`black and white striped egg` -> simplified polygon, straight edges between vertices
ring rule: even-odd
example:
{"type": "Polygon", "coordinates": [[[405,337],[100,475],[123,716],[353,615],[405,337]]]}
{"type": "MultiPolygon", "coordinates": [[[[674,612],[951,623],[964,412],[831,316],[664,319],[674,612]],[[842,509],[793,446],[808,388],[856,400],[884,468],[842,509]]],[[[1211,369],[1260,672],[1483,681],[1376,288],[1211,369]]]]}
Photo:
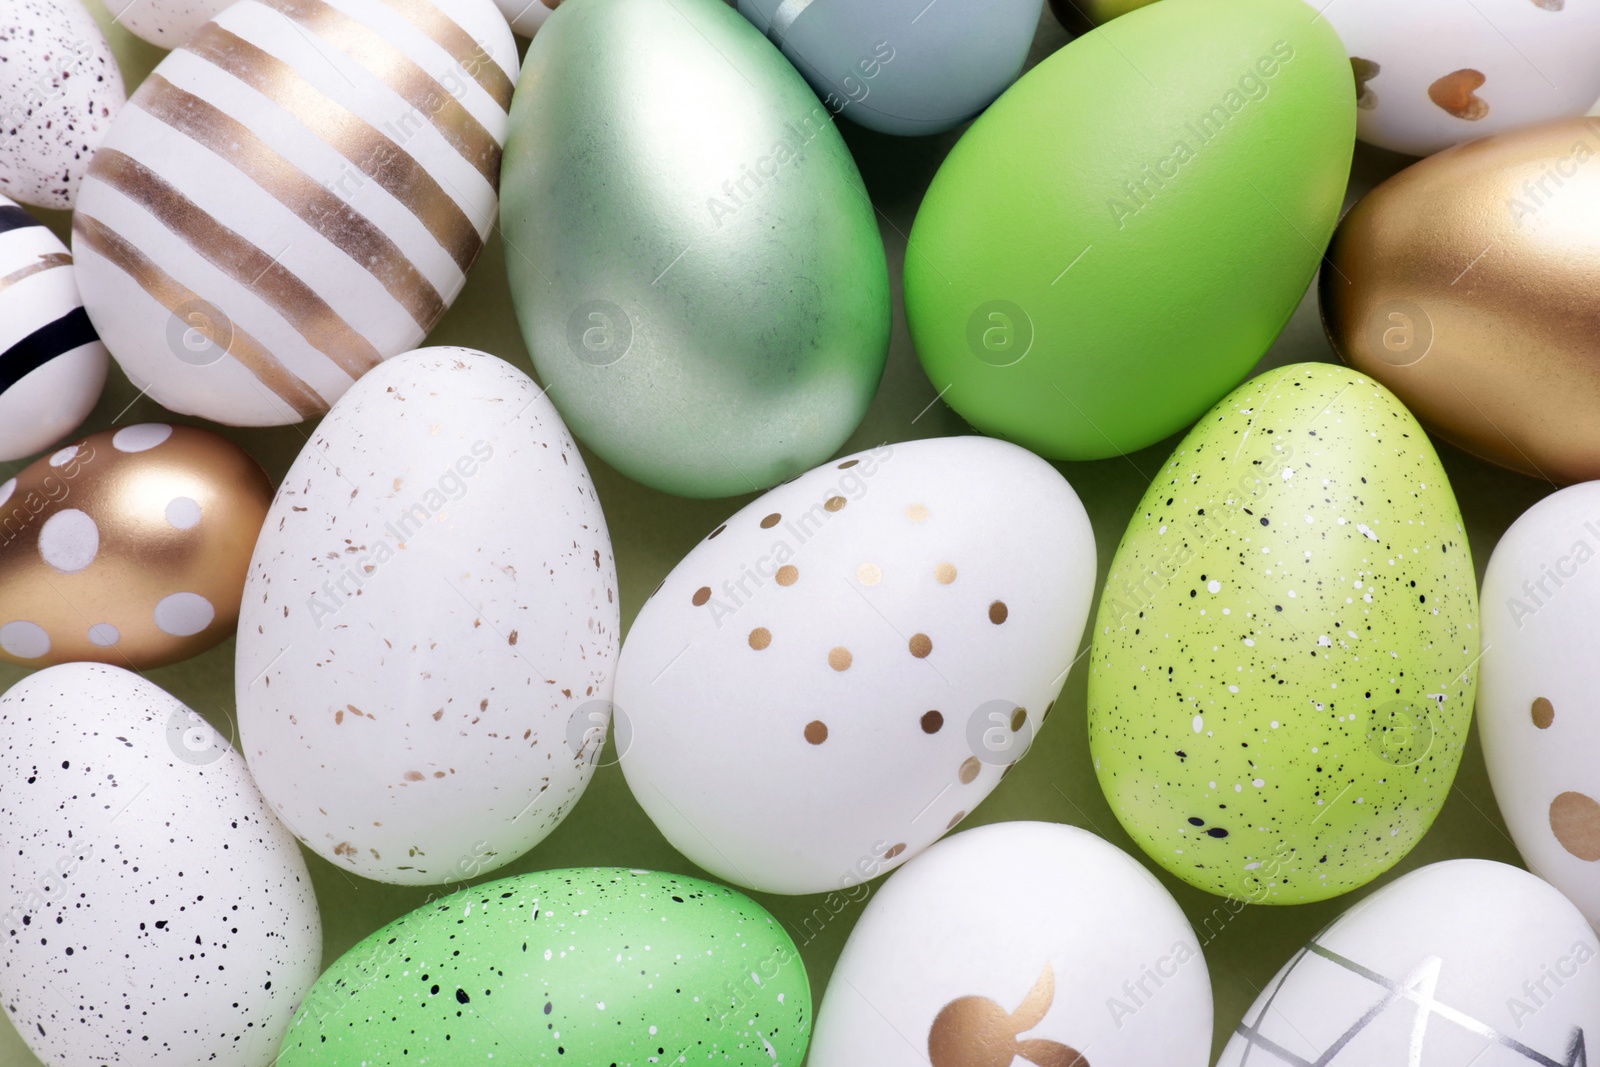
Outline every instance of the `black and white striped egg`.
{"type": "Polygon", "coordinates": [[[81,0],[6,0],[0,7],[0,193],[30,205],[58,209],[71,209],[92,156],[126,99],[123,78],[110,46],[81,0]]]}
{"type": "Polygon", "coordinates": [[[194,712],[168,693],[128,671],[102,664],[71,663],[35,672],[0,696],[0,995],[17,1032],[40,1060],[51,1064],[266,1067],[319,971],[322,943],[318,909],[303,856],[255,788],[243,759],[194,712]]]}
{"type": "Polygon", "coordinates": [[[43,450],[70,434],[90,412],[103,390],[109,359],[82,306],[68,249],[53,233],[7,197],[0,195],[0,462],[16,460],[43,450]]]}
{"type": "Polygon", "coordinates": [[[166,408],[234,426],[283,425],[321,414],[360,376],[383,360],[418,346],[458,295],[496,219],[500,162],[517,64],[515,39],[493,0],[241,0],[207,23],[154,70],[113,126],[84,183],[74,222],[74,245],[86,309],[130,379],[166,408]]]}

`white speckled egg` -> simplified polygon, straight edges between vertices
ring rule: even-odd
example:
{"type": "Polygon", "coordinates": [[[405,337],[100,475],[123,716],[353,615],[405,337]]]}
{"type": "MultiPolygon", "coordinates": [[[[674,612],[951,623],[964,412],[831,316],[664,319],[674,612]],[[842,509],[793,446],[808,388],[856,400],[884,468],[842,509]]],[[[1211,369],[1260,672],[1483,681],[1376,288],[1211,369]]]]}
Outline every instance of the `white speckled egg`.
{"type": "Polygon", "coordinates": [[[1548,883],[1514,866],[1483,860],[1458,858],[1417,869],[1365,898],[1295,953],[1246,1013],[1218,1062],[1218,1067],[1466,1067],[1578,1067],[1590,1061],[1600,1029],[1600,944],[1578,910],[1548,883]]]}
{"type": "Polygon", "coordinates": [[[524,37],[533,37],[544,22],[560,4],[562,0],[549,0],[548,4],[542,0],[495,0],[509,21],[514,33],[524,37]]]}
{"type": "Polygon", "coordinates": [[[323,937],[316,901],[302,854],[251,783],[244,760],[193,711],[137,675],[112,666],[77,663],[48,668],[23,679],[0,698],[0,885],[6,894],[0,906],[0,1003],[37,1057],[49,1063],[187,1065],[215,1062],[241,1067],[266,1067],[319,970],[323,937]]]}
{"type": "Polygon", "coordinates": [[[53,233],[7,197],[0,195],[0,462],[22,458],[52,445],[73,431],[90,412],[102,392],[110,359],[82,306],[68,249],[53,233]]]}
{"type": "Polygon", "coordinates": [[[0,193],[36,207],[72,209],[87,166],[126,98],[122,75],[108,43],[81,0],[7,0],[0,10],[0,193]]]}
{"type": "Polygon", "coordinates": [[[620,623],[612,549],[603,516],[584,462],[555,410],[530,379],[498,358],[462,349],[426,349],[391,360],[364,378],[334,406],[284,478],[251,561],[239,626],[236,685],[243,750],[263,793],[302,842],[341,868],[381,881],[421,885],[463,880],[513,861],[542,840],[578,800],[591,776],[609,698],[620,623]]]}
{"type": "Polygon", "coordinates": [[[1548,496],[1528,510],[1503,534],[1487,566],[1482,593],[1483,652],[1477,710],[1484,755],[1499,807],[1516,844],[1528,866],[1562,890],[1600,928],[1600,748],[1600,658],[1596,657],[1594,636],[1600,625],[1600,482],[1586,482],[1548,496]]]}
{"type": "Polygon", "coordinates": [[[1316,7],[1340,35],[1352,59],[1358,102],[1358,137],[1371,144],[1414,155],[1429,155],[1450,145],[1553,118],[1583,114],[1600,96],[1600,68],[1592,60],[1600,48],[1600,0],[1344,0],[1316,7]]]}
{"type": "Polygon", "coordinates": [[[281,425],[320,415],[355,379],[383,360],[419,345],[455,299],[496,220],[500,166],[516,69],[515,38],[491,0],[240,0],[188,38],[139,87],[95,156],[74,216],[74,248],[85,306],[109,349],[133,382],[166,408],[234,426],[281,425]]]}
{"type": "Polygon", "coordinates": [[[1207,967],[1194,931],[1169,893],[1133,858],[1085,829],[1041,822],[1010,822],[969,830],[938,844],[888,880],[864,911],[839,958],[820,1008],[808,1061],[812,1067],[1090,1067],[1206,1067],[1211,1046],[1212,1004],[1207,967]]]}
{"type": "Polygon", "coordinates": [[[927,135],[950,129],[980,113],[1019,76],[1035,36],[1043,0],[876,0],[871,3],[814,3],[810,0],[738,0],[738,10],[773,41],[804,75],[830,110],[871,129],[898,135],[927,135]]]}
{"type": "Polygon", "coordinates": [[[864,882],[918,853],[965,817],[1021,757],[1057,697],[1075,656],[1092,596],[1096,557],[1091,525],[1072,487],[1049,464],[1015,445],[987,438],[961,437],[885,445],[815,469],[751,502],[692,550],[639,612],[618,667],[616,703],[632,737],[619,736],[623,771],[640,804],[679,851],[720,878],[763,891],[806,894],[864,882]]]}
{"type": "Polygon", "coordinates": [[[170,49],[180,46],[206,23],[231,4],[234,0],[107,0],[108,7],[115,14],[118,23],[140,38],[159,47],[170,49]]]}

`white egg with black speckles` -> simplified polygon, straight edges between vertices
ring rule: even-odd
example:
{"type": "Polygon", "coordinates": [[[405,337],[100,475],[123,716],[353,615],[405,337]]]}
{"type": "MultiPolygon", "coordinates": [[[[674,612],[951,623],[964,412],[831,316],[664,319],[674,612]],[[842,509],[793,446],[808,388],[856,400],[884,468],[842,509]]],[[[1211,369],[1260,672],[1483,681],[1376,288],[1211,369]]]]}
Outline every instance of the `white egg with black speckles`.
{"type": "Polygon", "coordinates": [[[0,1001],[23,1039],[42,1061],[67,1064],[191,1065],[216,1061],[240,1067],[266,1067],[319,970],[323,938],[316,902],[301,851],[258,793],[241,758],[203,719],[166,692],[130,672],[106,665],[77,663],[51,667],[23,679],[0,698],[0,889],[0,1001]]]}
{"type": "Polygon", "coordinates": [[[1500,539],[1486,569],[1482,591],[1484,648],[1477,712],[1485,762],[1505,824],[1528,866],[1561,890],[1600,928],[1600,745],[1600,658],[1595,655],[1595,636],[1600,617],[1600,481],[1570,486],[1541,500],[1520,517],[1500,539]]]}
{"type": "Polygon", "coordinates": [[[1600,944],[1579,911],[1552,886],[1517,866],[1477,859],[1455,859],[1422,867],[1370,894],[1315,936],[1290,958],[1245,1014],[1216,1064],[1220,1067],[1576,1067],[1593,1062],[1600,1027],[1600,944]]]}
{"type": "Polygon", "coordinates": [[[1111,809],[1149,857],[1199,889],[1256,903],[1301,903],[1335,896],[1369,882],[1402,858],[1424,835],[1448,797],[1466,742],[1475,692],[1479,641],[1475,574],[1461,516],[1443,467],[1415,417],[1380,383],[1341,366],[1307,362],[1271,370],[1238,387],[1201,418],[1152,480],[1113,558],[1094,628],[1087,693],[1091,756],[1111,809]]]}
{"type": "Polygon", "coordinates": [[[80,182],[98,146],[126,99],[123,77],[108,43],[81,0],[8,0],[0,11],[0,193],[30,205],[59,209],[73,208],[80,182]]]}
{"type": "Polygon", "coordinates": [[[852,929],[823,998],[807,1063],[815,1067],[1205,1067],[1210,1054],[1213,1012],[1208,971],[1199,940],[1173,897],[1138,861],[1105,840],[1079,827],[1040,822],[1004,822],[971,829],[939,843],[887,879],[852,929]]]}
{"type": "Polygon", "coordinates": [[[234,0],[108,0],[108,6],[117,16],[118,23],[143,40],[162,48],[170,49],[180,46],[198,29],[231,4],[234,0]]]}
{"type": "Polygon", "coordinates": [[[365,375],[330,411],[283,480],[252,558],[238,630],[236,685],[243,751],[267,800],[302,841],[341,868],[378,880],[410,885],[459,881],[499,867],[526,853],[560,823],[589,782],[605,726],[620,624],[611,544],[595,490],[574,442],[548,399],[528,377],[501,359],[464,349],[434,347],[398,356],[365,375]]]}
{"type": "Polygon", "coordinates": [[[807,894],[865,882],[915,855],[952,828],[988,795],[1023,754],[1048,714],[1075,659],[1093,593],[1096,559],[1092,527],[1074,490],[1050,464],[1006,441],[970,436],[885,445],[818,467],[747,505],[690,552],[641,610],[630,632],[618,670],[616,693],[623,770],[636,797],[667,838],[688,857],[723,879],[764,891],[807,894]]]}

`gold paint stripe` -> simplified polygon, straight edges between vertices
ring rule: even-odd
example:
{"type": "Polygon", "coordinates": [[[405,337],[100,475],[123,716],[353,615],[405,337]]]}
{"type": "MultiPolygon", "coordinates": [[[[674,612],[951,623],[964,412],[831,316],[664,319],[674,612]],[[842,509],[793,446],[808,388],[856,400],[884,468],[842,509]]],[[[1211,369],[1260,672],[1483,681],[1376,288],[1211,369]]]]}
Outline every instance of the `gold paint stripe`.
{"type": "Polygon", "coordinates": [[[424,167],[386,136],[305,81],[292,67],[213,22],[206,24],[183,48],[262,93],[352,163],[356,171],[342,175],[331,190],[347,200],[346,185],[358,190],[367,179],[374,181],[410,210],[466,274],[483,248],[483,238],[474,224],[424,167]]]}
{"type": "Polygon", "coordinates": [[[249,240],[225,226],[149,168],[118,150],[101,148],[91,167],[92,176],[137,202],[199,255],[260,297],[296,329],[308,343],[345,371],[354,380],[383,361],[378,351],[327,304],[310,286],[249,240]]]}
{"type": "MultiPolygon", "coordinates": [[[[124,272],[148,294],[171,313],[178,314],[187,307],[203,302],[198,295],[180,284],[125,239],[95,218],[78,211],[73,220],[74,232],[89,248],[124,272]]],[[[224,331],[204,317],[195,326],[214,344],[221,347],[304,419],[325,413],[329,405],[306,383],[287,368],[247,332],[235,326],[224,331]]]]}
{"type": "MultiPolygon", "coordinates": [[[[427,0],[383,0],[387,5],[425,33],[449,53],[489,94],[502,109],[509,112],[515,88],[513,81],[482,45],[471,37],[469,33],[436,6],[427,0]]],[[[561,0],[546,5],[554,8],[561,0]]]]}
{"type": "Polygon", "coordinates": [[[72,265],[72,258],[70,254],[63,252],[42,255],[33,263],[19,269],[6,276],[0,278],[0,291],[3,291],[33,275],[52,269],[72,265]]]}
{"type": "Polygon", "coordinates": [[[171,84],[159,74],[150,75],[130,103],[224,159],[371,274],[404,307],[424,333],[430,332],[447,309],[446,302],[429,280],[420,273],[401,249],[369,220],[285,160],[250,129],[201,98],[171,84]]]}
{"type": "Polygon", "coordinates": [[[383,127],[399,144],[404,144],[430,123],[469,165],[473,166],[493,188],[498,189],[501,145],[450,91],[397,47],[368,26],[321,0],[262,0],[268,6],[350,57],[396,92],[412,109],[410,113],[383,127]]]}

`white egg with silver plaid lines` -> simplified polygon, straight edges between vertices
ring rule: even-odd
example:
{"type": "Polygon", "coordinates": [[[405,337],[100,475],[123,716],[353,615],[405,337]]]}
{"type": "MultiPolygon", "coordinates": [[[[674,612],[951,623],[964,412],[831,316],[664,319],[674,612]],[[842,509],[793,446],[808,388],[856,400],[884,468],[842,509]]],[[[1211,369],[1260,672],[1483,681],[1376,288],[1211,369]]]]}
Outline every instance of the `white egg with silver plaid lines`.
{"type": "Polygon", "coordinates": [[[109,358],[84,311],[75,280],[71,255],[55,234],[6,197],[0,195],[0,462],[24,458],[60,441],[81,423],[98,400],[107,375],[109,358]]]}
{"type": "Polygon", "coordinates": [[[134,95],[95,157],[74,218],[74,245],[86,308],[129,378],[169,409],[240,426],[280,425],[319,415],[359,377],[383,360],[418,345],[457,296],[497,217],[499,171],[516,66],[515,38],[490,0],[240,0],[204,26],[162,62],[134,95]]]}
{"type": "Polygon", "coordinates": [[[987,796],[1022,755],[1056,699],[1077,652],[1093,590],[1096,560],[1092,527],[1073,489],[1051,465],[1015,445],[979,436],[888,444],[821,466],[761,497],[717,528],[682,561],[640,611],[625,644],[616,683],[617,746],[631,791],[671,843],[717,877],[764,892],[811,893],[867,881],[913,856],[953,827],[987,796]]]}
{"type": "Polygon", "coordinates": [[[302,852],[259,795],[243,761],[227,741],[179,700],[134,673],[105,664],[70,663],[35,672],[0,695],[0,892],[0,1000],[19,1034],[42,1061],[53,1064],[135,1064],[176,1067],[207,1063],[267,1067],[319,971],[323,938],[317,903],[302,852]]]}

